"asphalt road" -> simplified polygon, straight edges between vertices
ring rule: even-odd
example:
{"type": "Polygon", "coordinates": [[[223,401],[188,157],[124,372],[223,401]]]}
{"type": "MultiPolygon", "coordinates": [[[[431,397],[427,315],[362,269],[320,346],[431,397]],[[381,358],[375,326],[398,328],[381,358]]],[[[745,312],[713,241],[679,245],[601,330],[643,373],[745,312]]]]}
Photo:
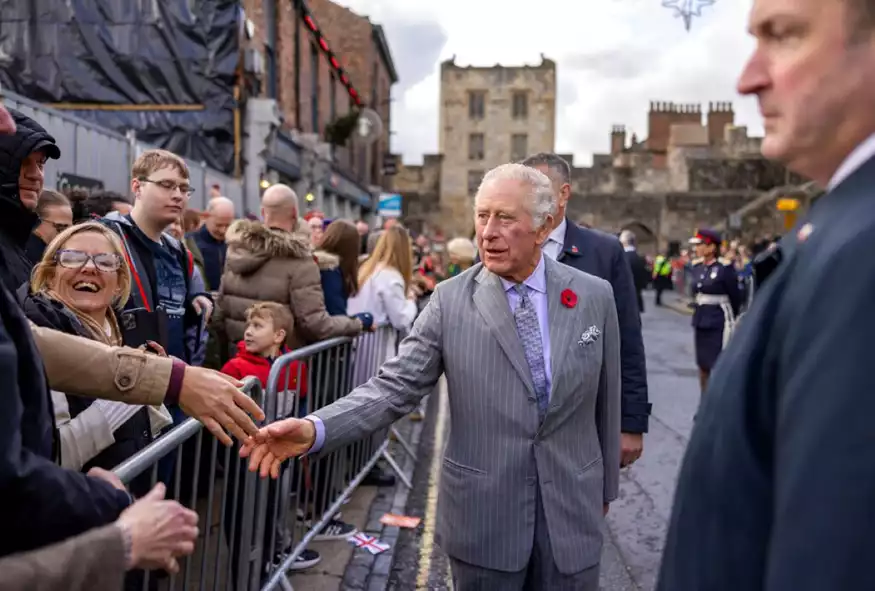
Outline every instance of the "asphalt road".
{"type": "MultiPolygon", "coordinates": [[[[699,397],[697,372],[693,362],[692,333],[689,317],[667,308],[655,308],[652,295],[645,296],[647,308],[643,317],[650,397],[653,409],[643,457],[630,468],[623,471],[619,499],[612,504],[607,520],[608,529],[602,563],[602,590],[607,591],[648,591],[654,588],[678,470],[690,432],[699,397]]],[[[428,402],[426,423],[419,446],[420,457],[414,476],[414,488],[408,499],[408,514],[424,517],[423,525],[415,530],[403,530],[397,544],[387,589],[400,590],[422,589],[437,590],[451,589],[447,559],[434,543],[433,532],[437,494],[436,481],[441,451],[450,417],[439,396],[433,395],[428,402]]]]}

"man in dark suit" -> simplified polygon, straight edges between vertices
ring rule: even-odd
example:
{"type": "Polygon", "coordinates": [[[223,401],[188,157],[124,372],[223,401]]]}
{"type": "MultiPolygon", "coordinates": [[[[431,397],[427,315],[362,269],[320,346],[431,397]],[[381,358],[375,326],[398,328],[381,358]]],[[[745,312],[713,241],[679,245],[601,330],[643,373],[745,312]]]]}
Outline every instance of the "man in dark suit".
{"type": "Polygon", "coordinates": [[[639,458],[643,450],[643,434],[647,432],[650,409],[648,399],[646,365],[639,310],[632,273],[622,246],[616,236],[580,227],[566,218],[566,207],[571,194],[570,176],[571,168],[567,161],[555,154],[541,153],[528,157],[523,164],[537,169],[549,177],[559,202],[553,229],[543,247],[544,254],[569,266],[609,281],[612,287],[617,309],[621,339],[622,393],[622,422],[621,465],[628,466],[639,458]]]}
{"type": "Polygon", "coordinates": [[[642,293],[650,282],[650,272],[647,267],[647,263],[644,257],[637,252],[636,237],[634,233],[629,230],[624,230],[620,235],[620,241],[624,249],[626,258],[632,272],[633,279],[639,308],[639,312],[644,313],[644,308],[642,293]]]}
{"type": "Polygon", "coordinates": [[[758,44],[738,83],[741,94],[757,96],[765,119],[762,153],[829,190],[776,248],[774,269],[761,285],[749,311],[718,362],[705,395],[680,474],[658,589],[664,591],[810,591],[868,589],[873,585],[871,540],[875,491],[875,452],[872,447],[875,400],[871,350],[875,326],[875,85],[875,3],[871,0],[754,0],[749,27],[758,44]]]}

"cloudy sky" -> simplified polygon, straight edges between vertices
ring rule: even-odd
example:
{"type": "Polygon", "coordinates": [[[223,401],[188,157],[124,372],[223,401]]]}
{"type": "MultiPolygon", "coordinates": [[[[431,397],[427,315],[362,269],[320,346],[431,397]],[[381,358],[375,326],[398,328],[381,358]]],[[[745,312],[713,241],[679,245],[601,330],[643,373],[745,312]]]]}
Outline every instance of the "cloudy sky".
{"type": "Polygon", "coordinates": [[[751,0],[718,0],[702,9],[702,18],[695,18],[690,33],[662,0],[465,0],[336,0],[384,27],[401,81],[393,88],[393,151],[403,154],[405,163],[421,163],[422,153],[434,153],[437,147],[439,63],[455,54],[457,65],[537,64],[542,52],[558,63],[557,152],[575,153],[575,164],[588,164],[592,153],[608,151],[610,125],[623,124],[641,137],[646,137],[646,114],[651,100],[686,102],[735,101],[738,124],[748,125],[752,133],[762,133],[754,101],[737,97],[734,83],[753,45],[745,26],[751,0]]]}

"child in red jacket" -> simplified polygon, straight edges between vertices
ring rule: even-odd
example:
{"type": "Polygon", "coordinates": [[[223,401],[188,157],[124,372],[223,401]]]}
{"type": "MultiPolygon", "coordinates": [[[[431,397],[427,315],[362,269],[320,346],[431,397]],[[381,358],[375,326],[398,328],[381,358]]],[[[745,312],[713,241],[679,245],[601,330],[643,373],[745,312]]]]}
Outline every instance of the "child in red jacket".
{"type": "MultiPolygon", "coordinates": [[[[272,302],[261,302],[253,305],[246,312],[246,327],[243,340],[239,342],[237,356],[227,362],[221,372],[238,379],[250,376],[258,378],[264,388],[268,388],[268,379],[273,362],[282,355],[288,352],[285,342],[293,323],[292,315],[287,306],[272,302]]],[[[282,370],[278,386],[278,416],[284,416],[292,412],[292,408],[286,408],[284,391],[298,391],[300,398],[304,398],[307,392],[307,362],[293,361],[282,370]]],[[[287,405],[291,406],[292,397],[287,405]]]]}

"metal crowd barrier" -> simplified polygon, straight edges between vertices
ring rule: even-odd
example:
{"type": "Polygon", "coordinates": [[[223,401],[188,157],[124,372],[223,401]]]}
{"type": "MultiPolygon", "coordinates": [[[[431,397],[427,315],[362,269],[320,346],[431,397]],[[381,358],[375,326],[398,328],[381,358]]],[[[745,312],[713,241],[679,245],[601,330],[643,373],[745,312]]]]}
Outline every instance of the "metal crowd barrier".
{"type": "MultiPolygon", "coordinates": [[[[339,511],[378,460],[384,459],[408,489],[413,486],[389,452],[389,432],[405,452],[415,459],[415,452],[393,426],[317,459],[290,459],[283,464],[279,480],[262,479],[247,470],[247,461],[239,458],[239,443],[220,452],[218,442],[194,419],[188,419],[113,470],[126,485],[137,483],[146,490],[160,480],[166,483],[169,497],[199,511],[201,533],[194,554],[183,561],[178,575],[167,575],[159,571],[134,571],[126,582],[126,588],[149,589],[248,590],[293,589],[287,574],[296,560],[339,511]]],[[[399,334],[389,326],[355,338],[332,338],[291,352],[274,361],[266,393],[255,378],[246,378],[244,389],[262,406],[266,415],[265,424],[291,416],[301,417],[334,401],[374,376],[383,362],[397,352],[399,334]],[[297,378],[294,391],[287,388],[287,378],[293,375],[297,378]]]]}
{"type": "MultiPolygon", "coordinates": [[[[338,518],[339,510],[380,458],[384,459],[403,483],[410,489],[412,484],[388,451],[390,431],[408,455],[415,457],[415,453],[393,427],[377,433],[317,459],[289,460],[282,465],[280,480],[272,482],[268,490],[260,490],[258,506],[265,518],[258,519],[259,528],[266,528],[255,535],[263,540],[266,551],[262,559],[267,575],[262,591],[278,588],[292,590],[287,573],[310,542],[314,541],[331,521],[338,518]]],[[[314,410],[325,407],[374,376],[383,362],[396,354],[399,335],[392,327],[382,327],[356,338],[335,338],[293,351],[277,360],[271,370],[264,408],[268,421],[294,416],[302,417],[314,410]],[[305,399],[284,389],[283,385],[289,372],[296,372],[298,385],[307,379],[308,391],[305,399]]]]}

